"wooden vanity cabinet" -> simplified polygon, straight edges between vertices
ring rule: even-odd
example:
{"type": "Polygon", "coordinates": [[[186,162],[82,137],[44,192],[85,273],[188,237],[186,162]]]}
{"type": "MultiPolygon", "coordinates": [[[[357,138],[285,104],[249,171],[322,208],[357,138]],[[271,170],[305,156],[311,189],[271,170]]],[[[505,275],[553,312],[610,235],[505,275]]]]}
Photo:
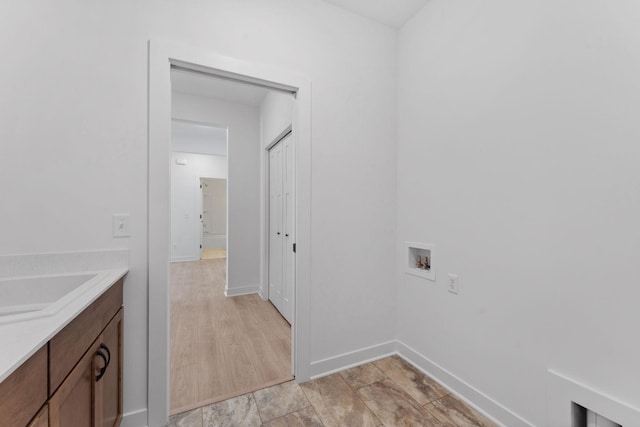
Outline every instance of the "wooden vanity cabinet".
{"type": "MultiPolygon", "coordinates": [[[[110,349],[109,363],[101,379],[94,383],[95,409],[95,427],[110,427],[119,426],[122,415],[122,373],[123,367],[122,363],[123,317],[123,309],[120,309],[118,313],[112,320],[102,334],[101,341],[106,348],[110,349]]],[[[103,362],[100,357],[94,360],[98,365],[98,374],[103,362]]]]}
{"type": "Polygon", "coordinates": [[[122,290],[121,280],[83,312],[50,341],[49,365],[50,369],[50,390],[55,390],[49,400],[49,427],[114,427],[120,424],[122,413],[122,349],[123,327],[122,290]],[[85,352],[74,367],[69,361],[78,360],[70,356],[79,353],[83,348],[85,352]],[[94,339],[89,346],[83,345],[90,337],[94,339]],[[73,366],[68,375],[64,367],[73,366]],[[60,378],[64,378],[59,387],[55,388],[60,378]]]}
{"type": "Polygon", "coordinates": [[[49,400],[49,427],[63,427],[67,426],[82,427],[113,427],[119,425],[122,411],[122,308],[116,315],[89,348],[78,363],[49,400]]]}
{"type": "Polygon", "coordinates": [[[39,412],[29,425],[28,427],[47,427],[49,426],[48,417],[49,415],[48,410],[48,406],[46,403],[41,409],[39,412]]]}
{"type": "Polygon", "coordinates": [[[92,407],[93,396],[94,362],[94,353],[97,347],[92,347],[82,358],[57,390],[49,400],[49,427],[62,427],[66,426],[89,427],[93,426],[92,407]]]}
{"type": "Polygon", "coordinates": [[[47,389],[47,353],[48,347],[46,344],[19,367],[7,378],[0,383],[0,426],[23,427],[29,424],[30,420],[36,415],[48,398],[47,389]]]}
{"type": "Polygon", "coordinates": [[[0,384],[0,427],[116,427],[120,425],[122,413],[123,325],[123,280],[121,279],[83,311],[0,384]]]}

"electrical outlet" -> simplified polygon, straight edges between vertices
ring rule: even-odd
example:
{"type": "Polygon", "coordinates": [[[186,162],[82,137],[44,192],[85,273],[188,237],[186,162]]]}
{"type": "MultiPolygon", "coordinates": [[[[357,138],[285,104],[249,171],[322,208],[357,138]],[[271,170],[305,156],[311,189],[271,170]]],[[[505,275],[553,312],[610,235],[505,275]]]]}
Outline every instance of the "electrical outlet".
{"type": "Polygon", "coordinates": [[[129,216],[128,214],[113,214],[113,237],[130,237],[129,216]]]}
{"type": "Polygon", "coordinates": [[[455,294],[459,294],[459,286],[458,275],[449,273],[448,276],[448,291],[451,293],[455,294]]]}

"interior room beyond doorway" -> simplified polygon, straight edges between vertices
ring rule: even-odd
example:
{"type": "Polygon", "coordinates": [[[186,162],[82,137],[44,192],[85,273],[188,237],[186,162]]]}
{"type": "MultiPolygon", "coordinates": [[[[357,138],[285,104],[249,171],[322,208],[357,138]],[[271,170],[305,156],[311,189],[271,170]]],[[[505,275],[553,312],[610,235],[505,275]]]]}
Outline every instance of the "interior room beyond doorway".
{"type": "MultiPolygon", "coordinates": [[[[293,379],[291,326],[266,298],[267,286],[261,283],[261,247],[265,237],[261,223],[265,205],[265,163],[268,151],[265,136],[275,129],[272,111],[285,105],[287,121],[282,127],[291,129],[293,96],[224,80],[200,73],[171,70],[173,125],[197,127],[187,142],[179,147],[172,141],[172,258],[170,282],[170,412],[175,413],[293,379]],[[195,141],[195,133],[204,132],[206,127],[224,130],[224,149],[216,150],[195,141]],[[196,250],[184,252],[185,245],[196,250]],[[182,193],[179,189],[190,187],[182,193]]],[[[175,131],[172,140],[178,135],[175,131]]]]}

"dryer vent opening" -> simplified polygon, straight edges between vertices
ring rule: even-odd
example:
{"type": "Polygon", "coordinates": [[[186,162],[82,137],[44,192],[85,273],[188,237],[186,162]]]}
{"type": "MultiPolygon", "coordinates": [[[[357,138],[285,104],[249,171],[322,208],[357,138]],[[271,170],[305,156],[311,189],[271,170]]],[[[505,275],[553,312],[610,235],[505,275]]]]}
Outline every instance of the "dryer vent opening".
{"type": "Polygon", "coordinates": [[[574,402],[572,402],[572,427],[622,427],[621,425],[593,411],[574,402]]]}

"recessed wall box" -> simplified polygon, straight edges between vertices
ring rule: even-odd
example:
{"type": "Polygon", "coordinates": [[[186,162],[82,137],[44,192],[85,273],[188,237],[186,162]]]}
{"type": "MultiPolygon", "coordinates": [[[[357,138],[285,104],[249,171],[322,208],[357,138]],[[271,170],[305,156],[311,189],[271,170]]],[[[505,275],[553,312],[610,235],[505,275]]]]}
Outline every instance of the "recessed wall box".
{"type": "Polygon", "coordinates": [[[406,269],[405,272],[412,275],[433,281],[437,280],[436,279],[434,257],[435,245],[426,243],[406,242],[407,253],[406,269]]]}

